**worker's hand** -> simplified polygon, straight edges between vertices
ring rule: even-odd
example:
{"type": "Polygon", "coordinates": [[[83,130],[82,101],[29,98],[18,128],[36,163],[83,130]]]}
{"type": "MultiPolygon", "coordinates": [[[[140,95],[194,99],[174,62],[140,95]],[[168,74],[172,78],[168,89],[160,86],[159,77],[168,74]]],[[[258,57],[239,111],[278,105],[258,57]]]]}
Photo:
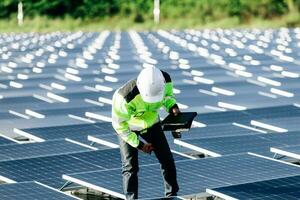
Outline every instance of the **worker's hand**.
{"type": "Polygon", "coordinates": [[[151,154],[151,153],[154,149],[151,143],[147,143],[146,145],[145,143],[141,149],[144,153],[148,153],[151,154]]]}
{"type": "Polygon", "coordinates": [[[177,116],[180,112],[179,108],[176,107],[172,109],[172,114],[173,112],[174,116],[177,116]]]}

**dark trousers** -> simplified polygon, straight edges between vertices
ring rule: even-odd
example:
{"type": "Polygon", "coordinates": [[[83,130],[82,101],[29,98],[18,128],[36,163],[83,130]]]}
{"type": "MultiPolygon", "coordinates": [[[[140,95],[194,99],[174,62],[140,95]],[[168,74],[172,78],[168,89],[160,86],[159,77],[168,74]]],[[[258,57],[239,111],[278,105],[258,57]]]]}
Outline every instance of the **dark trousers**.
{"type": "MultiPolygon", "coordinates": [[[[179,189],[177,182],[176,173],[176,169],[172,153],[171,152],[167,141],[163,131],[159,122],[147,130],[147,133],[141,134],[140,135],[145,141],[152,144],[154,148],[154,152],[161,166],[161,170],[164,182],[165,192],[166,197],[172,196],[176,196],[179,189]]],[[[120,137],[120,150],[121,154],[123,171],[122,170],[123,180],[123,187],[125,195],[127,200],[136,199],[138,198],[138,177],[137,175],[139,170],[138,161],[138,149],[131,146],[124,141],[120,137]]]]}

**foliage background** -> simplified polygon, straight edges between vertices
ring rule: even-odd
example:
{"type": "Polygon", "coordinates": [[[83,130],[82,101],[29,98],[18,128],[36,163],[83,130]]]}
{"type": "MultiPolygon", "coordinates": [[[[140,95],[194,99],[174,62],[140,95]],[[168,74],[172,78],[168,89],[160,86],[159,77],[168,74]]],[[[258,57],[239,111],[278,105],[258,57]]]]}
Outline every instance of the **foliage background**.
{"type": "MultiPolygon", "coordinates": [[[[300,7],[300,0],[160,0],[161,18],[161,24],[158,26],[153,23],[153,0],[22,0],[24,8],[25,19],[27,20],[27,26],[38,27],[50,27],[52,22],[58,25],[64,24],[63,28],[70,29],[76,29],[77,26],[95,28],[95,27],[108,28],[126,29],[134,27],[141,27],[144,29],[159,28],[163,27],[167,28],[171,27],[178,28],[215,26],[216,27],[247,26],[269,26],[273,27],[282,26],[294,27],[300,25],[300,17],[299,13],[300,7]]],[[[0,29],[4,26],[8,27],[16,21],[17,7],[19,0],[0,0],[0,29]]]]}

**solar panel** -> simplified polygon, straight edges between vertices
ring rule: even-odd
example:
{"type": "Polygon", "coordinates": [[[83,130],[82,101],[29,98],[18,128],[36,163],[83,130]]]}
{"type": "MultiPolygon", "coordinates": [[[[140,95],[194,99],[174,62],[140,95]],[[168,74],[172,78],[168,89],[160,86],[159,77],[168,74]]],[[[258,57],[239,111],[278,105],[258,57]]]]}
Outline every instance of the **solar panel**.
{"type": "Polygon", "coordinates": [[[196,119],[204,123],[211,124],[221,123],[236,122],[246,122],[255,119],[279,118],[288,117],[294,116],[295,117],[300,115],[300,109],[294,106],[279,106],[275,107],[251,109],[244,111],[232,111],[224,112],[210,113],[202,114],[197,116],[196,119]]]}
{"type": "Polygon", "coordinates": [[[11,199],[18,200],[30,199],[49,200],[55,200],[59,199],[62,200],[66,200],[79,199],[63,193],[59,191],[36,182],[25,182],[23,183],[4,184],[0,185],[0,195],[2,200],[13,200],[11,199]]]}
{"type": "Polygon", "coordinates": [[[47,140],[57,139],[61,138],[65,138],[76,139],[84,137],[87,138],[88,135],[100,135],[111,134],[113,130],[111,123],[96,123],[92,124],[84,124],[68,125],[64,126],[48,127],[36,128],[28,129],[24,129],[22,130],[34,136],[47,140]]]}
{"type": "Polygon", "coordinates": [[[258,182],[225,187],[216,188],[207,190],[208,193],[214,196],[229,200],[238,199],[260,200],[265,199],[284,199],[295,200],[300,198],[300,176],[294,176],[258,182]]]}
{"type": "Polygon", "coordinates": [[[213,138],[197,139],[177,140],[179,139],[174,140],[175,143],[198,152],[211,156],[218,156],[231,154],[251,152],[263,155],[270,156],[274,155],[270,151],[270,147],[288,145],[299,144],[300,140],[300,135],[296,133],[286,133],[282,134],[261,134],[245,136],[237,136],[221,137],[213,138]]]}
{"type": "MultiPolygon", "coordinates": [[[[290,165],[277,161],[247,154],[239,154],[241,155],[222,156],[222,157],[194,160],[176,161],[178,181],[180,187],[179,196],[186,196],[204,193],[207,188],[214,188],[218,187],[259,181],[296,175],[300,175],[300,168],[297,166],[290,165]]],[[[117,197],[124,198],[122,187],[122,180],[121,169],[113,169],[115,170],[110,170],[71,174],[66,174],[62,177],[65,179],[87,187],[113,195],[117,197]]],[[[144,166],[140,167],[139,175],[139,179],[142,180],[139,185],[139,198],[146,198],[153,197],[153,194],[163,196],[163,184],[158,164],[150,166],[144,166]]]]}
{"type": "Polygon", "coordinates": [[[263,135],[264,138],[269,140],[277,142],[281,144],[281,146],[286,145],[298,145],[300,141],[300,136],[299,131],[291,131],[293,132],[289,132],[281,134],[267,134],[263,135]]]}
{"type": "Polygon", "coordinates": [[[212,113],[201,114],[197,116],[196,115],[195,121],[199,121],[206,124],[228,123],[237,122],[246,122],[251,120],[252,118],[253,117],[249,114],[245,112],[241,111],[230,111],[226,112],[222,112],[212,113]]]}
{"type": "Polygon", "coordinates": [[[300,116],[300,110],[298,107],[291,105],[282,105],[284,106],[270,107],[262,108],[250,109],[246,111],[248,113],[254,116],[256,118],[254,119],[267,118],[275,118],[292,117],[300,116]]]}
{"type": "MultiPolygon", "coordinates": [[[[67,154],[74,153],[83,152],[92,150],[93,149],[88,146],[84,146],[77,144],[76,144],[71,141],[65,140],[61,139],[63,140],[57,140],[42,142],[34,143],[18,144],[14,144],[4,145],[0,146],[0,161],[9,160],[21,159],[39,157],[55,155],[67,154]]],[[[104,146],[102,146],[102,150],[103,149],[107,148],[104,146]]],[[[101,146],[99,146],[100,148],[101,150],[101,146]]]]}
{"type": "Polygon", "coordinates": [[[27,119],[20,118],[16,119],[5,120],[1,120],[2,125],[0,128],[1,133],[10,134],[14,136],[16,135],[15,128],[22,130],[24,129],[33,128],[50,127],[74,125],[82,124],[86,124],[86,122],[78,120],[79,119],[74,119],[66,115],[60,115],[56,116],[46,116],[45,118],[41,119],[33,117],[32,116],[29,120],[27,119]],[[27,122],[31,121],[30,122],[30,123],[27,122]]]}
{"type": "MultiPolygon", "coordinates": [[[[61,187],[65,183],[61,178],[62,174],[77,173],[75,172],[93,171],[101,169],[106,169],[117,168],[121,167],[121,159],[119,149],[108,149],[106,150],[101,150],[61,155],[49,156],[32,158],[15,160],[9,161],[4,161],[0,162],[0,176],[7,178],[3,181],[7,181],[7,179],[18,182],[31,181],[38,181],[44,184],[57,188],[61,187]]],[[[149,156],[145,154],[140,154],[139,159],[141,165],[151,164],[157,162],[155,156],[149,156]]],[[[187,158],[178,155],[174,155],[174,159],[178,160],[182,160],[187,158]]]]}

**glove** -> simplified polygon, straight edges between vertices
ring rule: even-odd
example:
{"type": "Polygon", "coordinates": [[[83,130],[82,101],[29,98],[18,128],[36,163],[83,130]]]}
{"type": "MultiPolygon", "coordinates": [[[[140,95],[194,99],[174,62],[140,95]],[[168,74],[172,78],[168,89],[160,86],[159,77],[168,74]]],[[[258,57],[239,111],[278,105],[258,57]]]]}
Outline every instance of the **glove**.
{"type": "Polygon", "coordinates": [[[180,112],[179,108],[177,107],[176,107],[172,109],[172,114],[173,112],[174,116],[177,116],[180,112]]]}
{"type": "Polygon", "coordinates": [[[177,116],[180,112],[179,108],[177,104],[175,104],[170,108],[169,113],[175,115],[173,116],[177,116]]]}
{"type": "Polygon", "coordinates": [[[146,143],[148,144],[144,144],[140,149],[142,152],[146,153],[151,154],[151,153],[154,149],[151,143],[146,143]]]}

